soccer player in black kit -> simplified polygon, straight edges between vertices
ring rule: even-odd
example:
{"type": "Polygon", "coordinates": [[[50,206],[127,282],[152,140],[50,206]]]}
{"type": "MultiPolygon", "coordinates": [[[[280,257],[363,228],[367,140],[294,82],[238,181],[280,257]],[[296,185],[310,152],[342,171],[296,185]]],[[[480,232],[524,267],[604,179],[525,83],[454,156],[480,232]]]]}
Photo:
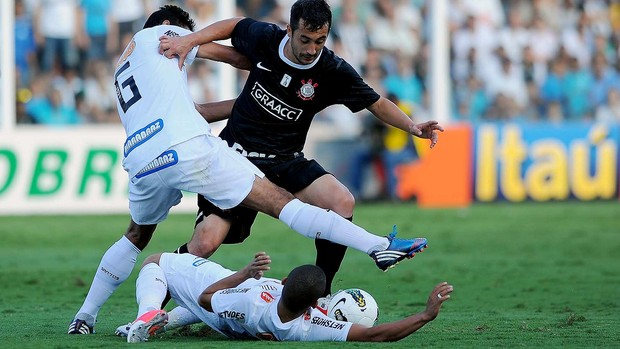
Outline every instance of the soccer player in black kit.
{"type": "MultiPolygon", "coordinates": [[[[249,76],[241,93],[234,104],[230,117],[220,136],[263,171],[269,180],[291,192],[302,201],[333,211],[346,218],[352,219],[355,201],[348,189],[314,160],[306,159],[302,151],[311,122],[316,113],[331,105],[344,103],[353,113],[367,109],[384,122],[421,138],[429,139],[431,148],[438,142],[437,131],[444,130],[435,120],[417,124],[394,104],[374,91],[348,63],[324,46],[331,27],[332,14],[329,6],[324,0],[299,0],[292,5],[288,28],[284,31],[274,24],[256,21],[249,18],[233,18],[217,22],[197,32],[178,38],[164,37],[160,38],[160,52],[170,58],[178,56],[181,67],[187,53],[194,46],[217,40],[231,39],[234,47],[252,62],[249,76]]],[[[243,207],[223,211],[199,196],[199,209],[194,237],[178,251],[208,257],[223,243],[237,243],[243,241],[249,234],[257,212],[243,207]]],[[[330,294],[332,281],[345,255],[346,247],[318,238],[315,242],[317,251],[316,265],[323,269],[327,277],[326,295],[330,294]]]]}

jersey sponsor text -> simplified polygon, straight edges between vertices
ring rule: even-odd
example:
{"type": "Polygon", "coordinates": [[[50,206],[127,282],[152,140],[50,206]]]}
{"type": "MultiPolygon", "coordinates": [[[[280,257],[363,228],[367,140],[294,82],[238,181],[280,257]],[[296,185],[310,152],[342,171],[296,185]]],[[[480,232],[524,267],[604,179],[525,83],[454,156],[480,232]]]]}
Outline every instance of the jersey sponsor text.
{"type": "Polygon", "coordinates": [[[252,88],[251,95],[258,104],[271,115],[281,120],[297,121],[301,115],[303,111],[302,109],[291,107],[274,96],[261,86],[257,81],[252,88]]]}
{"type": "Polygon", "coordinates": [[[148,164],[140,171],[136,174],[135,178],[140,178],[148,175],[168,167],[175,165],[178,161],[178,156],[175,150],[170,150],[163,153],[154,160],[148,164]]]}
{"type": "Polygon", "coordinates": [[[137,131],[129,137],[127,139],[124,145],[124,156],[127,156],[131,151],[151,138],[163,129],[164,123],[162,119],[158,119],[141,129],[137,131]]]}
{"type": "Polygon", "coordinates": [[[345,326],[345,324],[341,323],[328,319],[315,316],[312,320],[311,323],[315,325],[342,330],[345,326]]]}

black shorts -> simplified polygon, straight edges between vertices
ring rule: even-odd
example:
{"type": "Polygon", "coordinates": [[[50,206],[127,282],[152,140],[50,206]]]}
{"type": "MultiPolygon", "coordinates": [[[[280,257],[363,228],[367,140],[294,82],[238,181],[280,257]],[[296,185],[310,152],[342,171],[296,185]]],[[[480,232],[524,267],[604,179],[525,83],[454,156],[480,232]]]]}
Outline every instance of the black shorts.
{"type": "MultiPolygon", "coordinates": [[[[270,181],[292,193],[295,193],[305,188],[317,179],[322,176],[329,173],[319,164],[314,160],[309,160],[303,157],[298,157],[291,160],[285,161],[281,161],[254,159],[248,158],[263,172],[270,181]]],[[[258,212],[254,210],[241,206],[226,210],[222,210],[211,203],[201,195],[198,195],[198,209],[196,225],[200,223],[207,216],[211,214],[215,214],[222,218],[232,222],[229,232],[224,240],[223,244],[230,244],[241,243],[250,235],[251,227],[255,219],[258,212]]]]}

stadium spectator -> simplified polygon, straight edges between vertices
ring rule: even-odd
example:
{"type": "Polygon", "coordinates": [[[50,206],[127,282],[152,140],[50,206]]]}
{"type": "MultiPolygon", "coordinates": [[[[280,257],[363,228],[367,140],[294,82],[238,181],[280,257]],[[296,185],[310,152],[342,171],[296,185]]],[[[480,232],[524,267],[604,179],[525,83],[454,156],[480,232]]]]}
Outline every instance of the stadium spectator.
{"type": "Polygon", "coordinates": [[[47,91],[47,95],[39,98],[34,98],[26,104],[26,108],[27,112],[31,117],[35,123],[40,124],[60,126],[63,125],[72,125],[82,123],[82,120],[75,107],[70,106],[63,104],[62,97],[62,90],[57,86],[52,86],[51,90],[47,91]]]}
{"type": "Polygon", "coordinates": [[[612,124],[620,123],[620,88],[611,88],[608,94],[607,103],[599,106],[596,110],[595,116],[597,121],[612,124]]]}
{"type": "Polygon", "coordinates": [[[136,284],[136,297],[139,305],[138,316],[129,329],[127,339],[129,343],[146,342],[154,332],[163,331],[169,315],[160,307],[168,291],[174,300],[214,330],[230,338],[239,340],[256,339],[283,341],[333,341],[388,342],[397,341],[410,335],[437,317],[443,303],[450,298],[454,288],[446,282],[439,283],[429,294],[425,310],[397,321],[385,323],[371,327],[332,319],[315,307],[325,285],[325,275],[321,269],[313,265],[305,265],[295,268],[282,280],[262,277],[270,268],[271,258],[263,252],[259,252],[249,264],[237,272],[227,269],[214,262],[188,254],[161,253],[149,256],[144,263],[136,284]]]}
{"type": "MultiPolygon", "coordinates": [[[[218,22],[196,33],[192,33],[195,24],[187,12],[174,5],[165,5],[152,14],[125,50],[114,75],[117,92],[117,109],[127,136],[124,146],[123,168],[128,172],[130,223],[123,236],[105,251],[86,298],[67,329],[69,334],[92,334],[99,310],[116,289],[129,277],[138,255],[148,244],[158,224],[166,219],[171,208],[180,202],[183,191],[195,192],[224,211],[243,204],[248,210],[259,211],[281,220],[298,233],[314,240],[328,241],[360,250],[374,260],[377,267],[384,271],[425,248],[428,240],[422,238],[402,240],[395,238],[395,231],[387,237],[374,235],[331,211],[302,202],[284,189],[276,186],[254,165],[234,150],[223,140],[214,136],[205,120],[222,119],[230,115],[232,105],[229,100],[213,105],[195,106],[187,88],[187,69],[178,69],[198,57],[227,62],[248,69],[250,61],[235,50],[210,42],[229,38],[240,19],[234,18],[218,22]],[[164,47],[167,40],[191,38],[196,35],[202,38],[204,46],[196,47],[192,46],[177,59],[162,59],[157,48],[172,57],[174,50],[164,47]]],[[[421,137],[429,138],[434,146],[437,140],[435,124],[429,123],[409,126],[421,137]]],[[[227,221],[223,227],[231,227],[227,221]]]]}
{"type": "Polygon", "coordinates": [[[32,20],[31,16],[27,13],[22,0],[16,0],[15,5],[15,61],[17,84],[18,89],[28,85],[35,68],[34,63],[36,51],[36,44],[32,20]]]}
{"type": "MultiPolygon", "coordinates": [[[[495,74],[501,62],[495,56],[499,48],[509,58],[513,67],[522,72],[528,101],[521,111],[528,120],[547,120],[548,95],[538,95],[548,88],[545,84],[553,74],[549,69],[559,59],[564,61],[569,82],[580,82],[584,88],[587,75],[593,76],[594,86],[587,108],[583,101],[559,102],[564,116],[569,120],[582,120],[592,117],[599,106],[605,105],[610,89],[605,86],[613,85],[620,68],[620,5],[618,1],[590,0],[557,0],[549,1],[449,0],[451,64],[451,72],[455,111],[454,118],[462,118],[462,113],[455,113],[463,104],[462,96],[477,92],[459,90],[471,86],[477,90],[479,84],[468,84],[472,75],[486,88],[497,86],[504,77],[495,74]],[[601,72],[599,55],[604,57],[605,73],[601,72]],[[579,70],[573,68],[572,58],[579,60],[579,70]]],[[[64,74],[65,70],[77,68],[78,77],[86,81],[91,73],[88,62],[94,57],[105,57],[108,72],[112,71],[116,56],[132,34],[142,25],[144,17],[162,0],[18,0],[15,7],[16,65],[18,92],[27,97],[30,78],[49,71],[55,76],[64,74]],[[31,29],[39,50],[34,60],[31,29]],[[80,11],[86,16],[81,21],[77,15],[80,11]]],[[[414,57],[415,73],[422,86],[427,86],[426,67],[430,36],[428,29],[430,16],[425,14],[432,3],[428,0],[358,0],[341,0],[331,3],[334,10],[334,36],[339,42],[328,43],[356,69],[371,65],[373,60],[381,62],[382,69],[391,76],[397,71],[397,51],[414,57]]],[[[253,14],[258,19],[268,19],[283,26],[292,0],[245,0],[237,2],[237,13],[241,15],[253,14]]],[[[185,0],[185,4],[196,14],[201,27],[214,21],[220,3],[213,0],[185,0]]],[[[493,103],[494,108],[485,108],[480,120],[495,120],[498,106],[506,103],[493,103]]],[[[88,122],[101,122],[100,116],[83,115],[88,122]]],[[[96,110],[92,100],[84,100],[86,110],[96,110]]],[[[239,76],[239,92],[246,76],[242,72],[239,76]]],[[[373,86],[377,91],[386,87],[381,83],[373,86]]],[[[200,69],[205,73],[214,69],[214,64],[208,69],[200,69]]],[[[494,101],[491,89],[487,98],[494,101]]],[[[212,93],[205,98],[216,98],[212,93]]],[[[575,96],[583,97],[576,91],[575,96]]]]}
{"type": "Polygon", "coordinates": [[[79,21],[79,8],[77,0],[41,0],[36,6],[34,23],[36,39],[43,52],[41,62],[41,70],[44,72],[49,72],[57,67],[57,63],[61,71],[74,68],[78,65],[78,59],[77,44],[81,42],[82,28],[79,21]]]}
{"type": "MultiPolygon", "coordinates": [[[[293,5],[287,30],[282,30],[273,24],[248,18],[216,22],[213,26],[223,33],[229,33],[234,47],[249,58],[253,66],[243,91],[237,99],[228,123],[219,136],[263,171],[267,178],[292,193],[305,202],[328,209],[352,221],[354,198],[346,187],[315,160],[306,158],[302,152],[312,120],[316,114],[331,105],[342,104],[355,113],[367,109],[380,120],[415,136],[430,140],[430,149],[438,142],[438,132],[444,129],[435,121],[417,122],[400,110],[396,105],[373,91],[349,65],[324,45],[331,29],[332,15],[330,6],[322,0],[299,0],[293,5]],[[257,98],[254,93],[258,87],[265,98],[257,98]],[[285,110],[298,112],[282,114],[285,110]]],[[[183,248],[197,255],[211,256],[225,240],[230,243],[242,242],[249,234],[257,213],[242,206],[225,212],[199,195],[199,213],[193,239],[183,248]]],[[[328,288],[324,296],[330,295],[332,281],[344,258],[346,250],[344,246],[316,240],[317,264],[326,272],[328,288]]],[[[208,43],[210,27],[184,37],[161,39],[167,57],[180,56],[180,65],[192,45],[208,43]]]]}
{"type": "Polygon", "coordinates": [[[80,19],[82,20],[85,31],[84,41],[83,45],[86,49],[87,60],[107,60],[108,54],[112,52],[114,46],[111,39],[109,41],[109,30],[112,25],[111,10],[111,4],[109,0],[80,0],[80,5],[82,10],[80,19]]]}
{"type": "Polygon", "coordinates": [[[87,76],[84,82],[84,110],[83,115],[88,115],[91,122],[100,123],[118,123],[119,119],[116,110],[116,92],[113,84],[109,81],[111,74],[109,65],[102,61],[91,61],[87,67],[87,76]]]}

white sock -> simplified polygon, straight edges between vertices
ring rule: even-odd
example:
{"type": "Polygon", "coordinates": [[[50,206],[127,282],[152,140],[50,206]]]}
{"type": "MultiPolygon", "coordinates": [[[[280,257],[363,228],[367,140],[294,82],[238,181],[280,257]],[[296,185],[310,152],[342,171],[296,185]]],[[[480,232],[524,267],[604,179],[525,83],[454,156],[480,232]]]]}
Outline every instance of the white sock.
{"type": "Polygon", "coordinates": [[[180,306],[175,307],[175,308],[168,312],[168,323],[165,327],[166,331],[172,330],[178,328],[196,323],[200,323],[201,319],[185,308],[180,306]]]}
{"type": "Polygon", "coordinates": [[[382,250],[388,247],[389,243],[387,238],[372,234],[360,227],[345,219],[332,211],[325,210],[302,202],[297,199],[295,199],[285,205],[280,214],[279,219],[299,233],[307,237],[314,239],[324,239],[350,247],[354,248],[368,254],[377,250],[382,250]]]}
{"type": "Polygon", "coordinates": [[[165,298],[168,290],[167,283],[164,272],[158,264],[154,263],[149,263],[142,268],[136,282],[136,298],[138,305],[138,313],[136,319],[148,311],[161,309],[161,305],[165,298]]]}
{"type": "Polygon", "coordinates": [[[101,260],[86,298],[82,306],[76,315],[76,318],[91,317],[93,322],[92,325],[85,319],[90,326],[94,326],[94,322],[99,310],[120,284],[126,280],[130,274],[136,262],[137,256],[141,251],[124,236],[114,244],[106,251],[101,260]]]}

